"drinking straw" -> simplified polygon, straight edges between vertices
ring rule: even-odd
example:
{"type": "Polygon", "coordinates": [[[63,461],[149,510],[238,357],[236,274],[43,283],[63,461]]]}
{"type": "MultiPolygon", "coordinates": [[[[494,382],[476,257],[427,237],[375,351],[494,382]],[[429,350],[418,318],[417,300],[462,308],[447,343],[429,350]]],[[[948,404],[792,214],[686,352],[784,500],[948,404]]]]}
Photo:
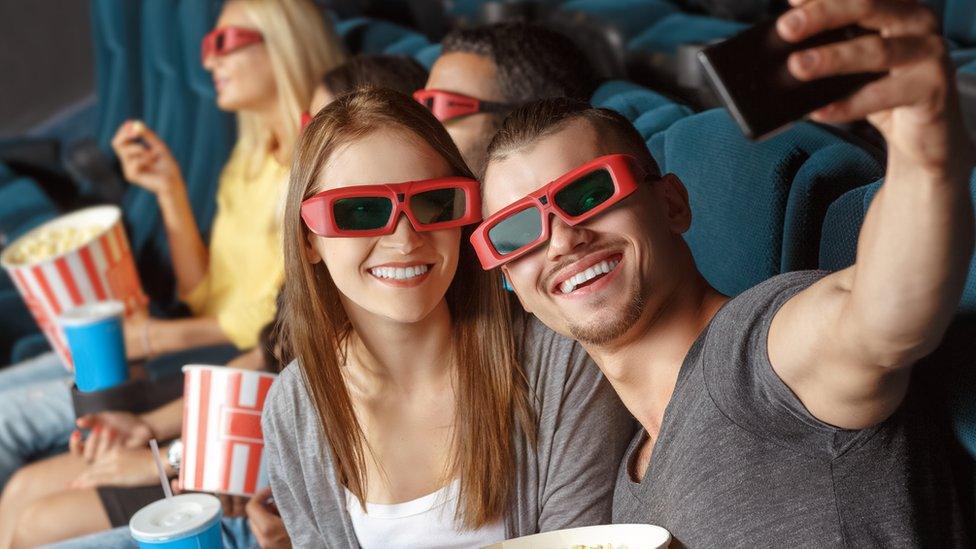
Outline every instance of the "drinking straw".
{"type": "Polygon", "coordinates": [[[166,498],[173,498],[172,490],[161,459],[158,445],[156,439],[151,439],[149,442],[156,465],[162,487],[166,498]]]}

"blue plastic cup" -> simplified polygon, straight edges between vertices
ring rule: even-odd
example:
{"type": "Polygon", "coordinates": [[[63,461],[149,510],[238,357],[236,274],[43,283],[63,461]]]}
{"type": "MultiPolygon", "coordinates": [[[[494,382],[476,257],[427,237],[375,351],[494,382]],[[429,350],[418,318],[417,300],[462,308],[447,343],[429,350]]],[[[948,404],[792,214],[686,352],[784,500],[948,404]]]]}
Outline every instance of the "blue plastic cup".
{"type": "Polygon", "coordinates": [[[222,549],[221,520],[222,514],[220,501],[212,495],[197,493],[188,493],[156,501],[140,509],[129,522],[130,534],[142,549],[222,549]]]}
{"type": "Polygon", "coordinates": [[[100,391],[114,387],[126,381],[129,375],[125,351],[122,324],[124,305],[118,301],[104,301],[73,308],[63,313],[59,318],[59,322],[65,334],[74,364],[75,382],[80,392],[100,391]]]}

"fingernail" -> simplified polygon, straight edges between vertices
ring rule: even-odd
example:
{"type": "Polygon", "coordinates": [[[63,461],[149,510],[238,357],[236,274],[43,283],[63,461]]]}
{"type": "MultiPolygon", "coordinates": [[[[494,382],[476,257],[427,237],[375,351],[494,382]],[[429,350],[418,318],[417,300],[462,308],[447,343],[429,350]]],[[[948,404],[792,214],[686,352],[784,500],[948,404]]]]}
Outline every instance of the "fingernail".
{"type": "Polygon", "coordinates": [[[805,18],[802,11],[792,11],[780,19],[780,24],[784,29],[794,33],[800,32],[805,22],[805,18]]]}
{"type": "Polygon", "coordinates": [[[817,53],[810,51],[801,52],[798,56],[798,62],[799,66],[803,69],[808,70],[812,68],[816,65],[817,61],[817,53]]]}

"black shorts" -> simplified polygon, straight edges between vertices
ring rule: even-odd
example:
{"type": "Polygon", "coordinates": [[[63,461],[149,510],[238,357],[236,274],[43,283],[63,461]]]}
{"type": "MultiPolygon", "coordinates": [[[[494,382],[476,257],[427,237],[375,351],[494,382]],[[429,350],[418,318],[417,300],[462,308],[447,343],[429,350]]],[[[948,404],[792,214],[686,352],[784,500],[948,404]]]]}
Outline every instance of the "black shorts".
{"type": "Polygon", "coordinates": [[[165,497],[161,487],[158,483],[153,485],[134,487],[122,487],[104,486],[95,488],[113,528],[128,525],[131,518],[137,511],[148,504],[165,497]]]}

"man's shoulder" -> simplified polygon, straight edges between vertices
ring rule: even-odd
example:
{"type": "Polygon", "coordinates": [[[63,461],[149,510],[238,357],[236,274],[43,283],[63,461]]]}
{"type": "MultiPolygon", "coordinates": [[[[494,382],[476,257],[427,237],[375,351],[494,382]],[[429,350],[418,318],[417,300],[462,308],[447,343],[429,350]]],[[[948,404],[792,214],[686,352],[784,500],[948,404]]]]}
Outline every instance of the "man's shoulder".
{"type": "Polygon", "coordinates": [[[775,312],[788,300],[829,274],[827,271],[807,270],[789,272],[776,275],[731,298],[720,310],[715,316],[711,324],[717,328],[729,328],[728,324],[741,325],[741,321],[745,318],[766,317],[770,321],[775,312]]]}

